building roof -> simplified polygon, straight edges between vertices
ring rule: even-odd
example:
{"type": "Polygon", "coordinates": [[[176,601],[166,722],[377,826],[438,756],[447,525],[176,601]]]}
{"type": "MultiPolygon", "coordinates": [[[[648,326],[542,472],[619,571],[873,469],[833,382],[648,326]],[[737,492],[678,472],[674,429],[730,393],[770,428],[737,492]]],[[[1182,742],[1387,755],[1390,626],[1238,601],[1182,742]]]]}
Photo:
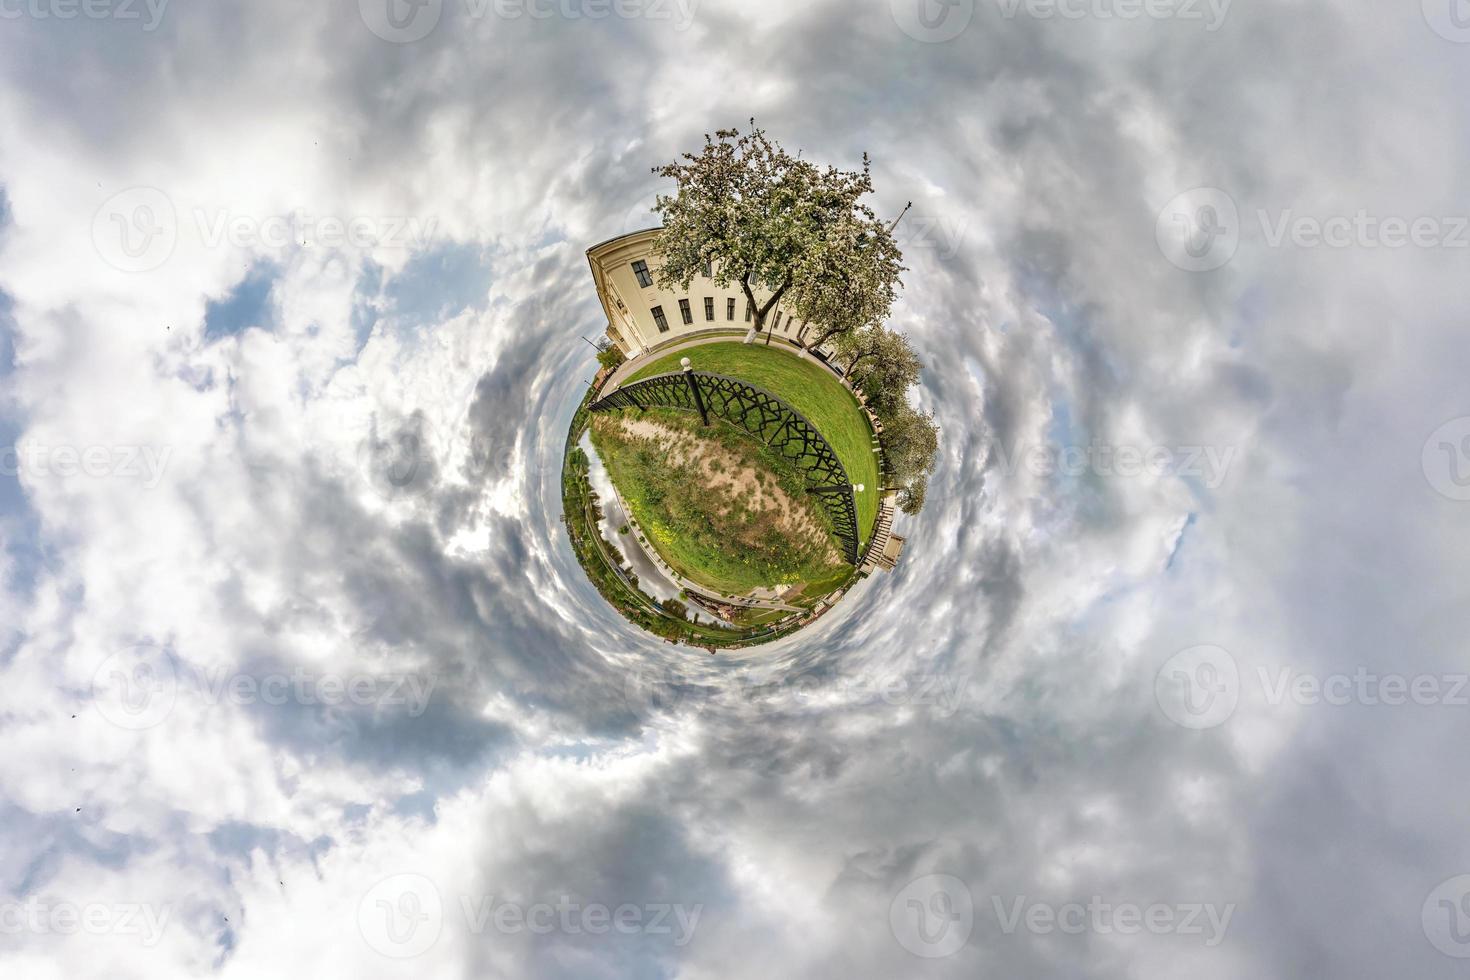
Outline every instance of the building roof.
{"type": "Polygon", "coordinates": [[[654,233],[661,231],[663,226],[661,225],[625,233],[596,244],[586,250],[589,260],[598,252],[632,237],[654,233]]]}

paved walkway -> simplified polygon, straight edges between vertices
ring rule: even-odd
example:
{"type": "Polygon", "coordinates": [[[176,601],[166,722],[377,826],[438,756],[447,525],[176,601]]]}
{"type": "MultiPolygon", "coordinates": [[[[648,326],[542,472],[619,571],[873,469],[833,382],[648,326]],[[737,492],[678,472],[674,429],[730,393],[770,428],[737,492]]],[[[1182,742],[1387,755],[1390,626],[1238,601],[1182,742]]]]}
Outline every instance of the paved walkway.
{"type": "MultiPolygon", "coordinates": [[[[712,343],[729,342],[742,339],[749,332],[723,330],[695,334],[650,352],[645,352],[619,366],[605,381],[599,393],[602,398],[610,394],[626,382],[627,378],[636,373],[652,361],[668,355],[712,343]]],[[[824,367],[842,380],[830,366],[804,349],[785,338],[777,336],[772,338],[772,346],[780,346],[790,353],[824,367]]],[[[752,343],[765,344],[764,336],[752,343]]]]}

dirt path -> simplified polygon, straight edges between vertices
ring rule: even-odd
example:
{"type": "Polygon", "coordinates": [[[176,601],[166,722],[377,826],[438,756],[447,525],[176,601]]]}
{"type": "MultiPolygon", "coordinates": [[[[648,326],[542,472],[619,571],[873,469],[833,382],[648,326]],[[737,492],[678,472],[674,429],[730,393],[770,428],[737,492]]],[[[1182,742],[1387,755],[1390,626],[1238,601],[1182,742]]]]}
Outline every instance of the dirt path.
{"type": "Polygon", "coordinates": [[[835,564],[841,560],[827,533],[806,507],[798,506],[771,476],[761,481],[756,469],[743,463],[739,456],[716,441],[668,426],[652,419],[623,417],[615,421],[628,438],[653,441],[665,452],[673,466],[696,465],[705,481],[704,491],[723,492],[730,502],[721,511],[726,514],[737,500],[754,512],[761,514],[774,513],[781,533],[819,544],[824,562],[835,564]]]}

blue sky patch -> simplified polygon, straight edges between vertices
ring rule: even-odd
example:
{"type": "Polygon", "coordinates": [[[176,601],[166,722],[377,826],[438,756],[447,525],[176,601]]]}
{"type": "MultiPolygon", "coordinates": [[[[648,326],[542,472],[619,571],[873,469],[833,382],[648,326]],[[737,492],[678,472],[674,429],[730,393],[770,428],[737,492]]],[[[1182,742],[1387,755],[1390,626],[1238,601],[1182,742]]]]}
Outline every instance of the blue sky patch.
{"type": "Polygon", "coordinates": [[[488,286],[491,276],[491,260],[484,247],[471,244],[451,245],[445,244],[414,256],[400,273],[387,284],[386,295],[391,312],[404,320],[432,323],[454,316],[468,309],[483,310],[488,306],[488,286]]]}
{"type": "Polygon", "coordinates": [[[273,263],[259,262],[250,268],[243,279],[222,300],[212,300],[207,304],[204,333],[206,341],[236,335],[253,326],[269,330],[274,327],[274,310],[270,300],[271,289],[279,276],[279,270],[273,263]]]}

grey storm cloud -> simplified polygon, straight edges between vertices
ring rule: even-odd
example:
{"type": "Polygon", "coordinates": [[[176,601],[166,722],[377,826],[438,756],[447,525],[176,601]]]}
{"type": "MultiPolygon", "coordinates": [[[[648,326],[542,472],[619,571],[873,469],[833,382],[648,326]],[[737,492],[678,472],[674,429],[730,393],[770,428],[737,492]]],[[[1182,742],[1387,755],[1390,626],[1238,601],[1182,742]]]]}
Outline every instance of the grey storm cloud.
{"type": "Polygon", "coordinates": [[[47,17],[65,4],[35,0],[0,23],[0,432],[19,445],[168,446],[170,465],[158,487],[24,470],[0,499],[0,731],[13,749],[0,764],[0,973],[19,976],[602,976],[1451,977],[1470,953],[1466,842],[1465,707],[1353,695],[1340,705],[1290,685],[1290,677],[1455,680],[1466,668],[1465,524],[1470,442],[1464,391],[1465,261],[1451,231],[1465,209],[1467,52],[1433,5],[1225,4],[1213,29],[1182,12],[1208,4],[1045,3],[696,3],[684,29],[650,0],[595,19],[592,5],[429,3],[434,29],[408,44],[375,35],[372,3],[167,5],[155,30],[119,16],[47,17]],[[900,564],[793,639],[720,657],[660,643],[619,618],[580,571],[561,522],[561,450],[603,326],[583,251],[638,220],[662,186],[650,170],[749,117],[810,159],[850,167],[871,153],[880,213],[898,215],[908,271],[895,318],[927,365],[917,403],[943,427],[940,463],[900,564]],[[361,249],[200,241],[199,220],[308,214],[432,227],[425,240],[361,249]],[[98,209],[137,186],[165,195],[179,239],[157,270],[121,273],[93,232],[98,209]],[[1208,272],[1181,269],[1159,237],[1173,199],[1217,187],[1236,208],[1231,260],[1208,272]],[[193,679],[431,679],[423,704],[201,693],[193,679]],[[115,652],[146,642],[168,650],[171,710],[150,726],[114,724],[107,691],[115,652]],[[1271,243],[1270,227],[1359,214],[1449,229],[1437,247],[1271,243]],[[1163,692],[1176,654],[1206,646],[1226,652],[1192,677],[1231,703],[1214,725],[1179,715],[1163,692]],[[207,309],[268,269],[270,316],[221,336],[205,333],[207,309]],[[1216,943],[1185,927],[1128,929],[1087,903],[1227,915],[1216,943]],[[377,926],[382,911],[415,918],[435,941],[405,961],[377,926]],[[36,904],[101,909],[102,935],[25,917],[36,904]],[[1087,447],[1162,451],[1171,468],[1131,476],[1087,447]],[[636,908],[640,928],[598,930],[560,907],[636,908]],[[152,946],[117,922],[134,905],[170,915],[152,946]],[[699,907],[689,942],[649,924],[650,910],[699,907]],[[427,454],[407,485],[381,479],[405,446],[427,454]],[[1035,465],[1075,449],[1076,469],[1035,465]],[[509,904],[522,921],[475,915],[509,904]]]}

